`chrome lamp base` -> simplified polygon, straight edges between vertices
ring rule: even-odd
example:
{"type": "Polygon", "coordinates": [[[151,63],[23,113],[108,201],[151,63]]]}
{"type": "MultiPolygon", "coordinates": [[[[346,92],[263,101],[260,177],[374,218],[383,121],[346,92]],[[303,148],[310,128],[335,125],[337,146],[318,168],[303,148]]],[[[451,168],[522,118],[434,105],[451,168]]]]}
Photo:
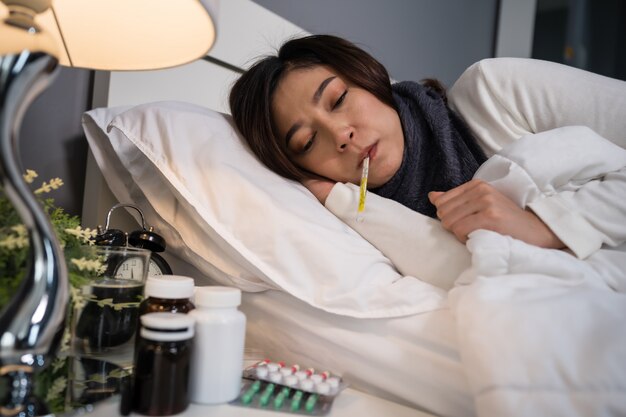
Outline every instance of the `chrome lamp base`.
{"type": "Polygon", "coordinates": [[[56,74],[58,67],[56,58],[44,54],[25,51],[18,54],[10,54],[0,57],[0,187],[15,208],[28,231],[30,248],[26,274],[16,293],[0,313],[0,376],[8,380],[5,386],[9,392],[3,394],[5,404],[0,404],[1,415],[34,415],[47,414],[33,399],[32,375],[50,363],[58,351],[63,333],[69,296],[68,277],[64,257],[53,228],[46,214],[23,178],[24,170],[20,163],[18,140],[19,130],[25,111],[37,95],[47,87],[56,74]]]}

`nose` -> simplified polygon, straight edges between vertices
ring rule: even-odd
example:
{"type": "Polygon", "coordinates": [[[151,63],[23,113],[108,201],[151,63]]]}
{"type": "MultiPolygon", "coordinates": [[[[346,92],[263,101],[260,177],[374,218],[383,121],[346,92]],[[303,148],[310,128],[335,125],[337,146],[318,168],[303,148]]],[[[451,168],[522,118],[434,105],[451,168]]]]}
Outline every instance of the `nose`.
{"type": "Polygon", "coordinates": [[[354,132],[352,128],[348,126],[334,126],[329,129],[334,142],[338,151],[342,152],[352,140],[354,136],[354,132]]]}
{"type": "Polygon", "coordinates": [[[323,135],[325,141],[332,143],[338,152],[342,152],[346,149],[348,144],[354,139],[355,133],[355,129],[347,118],[336,115],[323,114],[318,117],[315,124],[317,125],[318,133],[323,135]]]}

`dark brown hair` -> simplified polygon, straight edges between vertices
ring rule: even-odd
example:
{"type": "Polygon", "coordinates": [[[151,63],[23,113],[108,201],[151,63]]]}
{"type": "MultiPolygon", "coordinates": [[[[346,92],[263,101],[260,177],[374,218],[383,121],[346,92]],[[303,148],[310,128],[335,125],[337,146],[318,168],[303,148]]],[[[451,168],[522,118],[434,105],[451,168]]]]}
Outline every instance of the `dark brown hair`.
{"type": "Polygon", "coordinates": [[[313,35],[287,41],[278,51],[277,55],[264,57],[257,62],[236,81],[230,93],[229,102],[232,115],[236,126],[258,158],[273,171],[289,179],[299,180],[312,175],[295,164],[288,157],[286,146],[277,136],[273,121],[271,108],[273,96],[278,84],[290,70],[309,68],[321,65],[330,67],[346,80],[368,91],[384,103],[395,108],[389,76],[384,66],[365,51],[347,40],[329,35],[313,35]]]}

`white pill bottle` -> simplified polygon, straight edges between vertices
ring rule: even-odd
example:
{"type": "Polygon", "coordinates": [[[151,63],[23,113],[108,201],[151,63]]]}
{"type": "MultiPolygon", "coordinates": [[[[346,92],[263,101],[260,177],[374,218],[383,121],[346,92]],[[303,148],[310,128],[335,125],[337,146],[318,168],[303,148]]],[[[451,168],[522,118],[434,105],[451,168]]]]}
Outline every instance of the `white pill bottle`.
{"type": "Polygon", "coordinates": [[[191,362],[190,383],[190,400],[195,403],[206,404],[214,404],[225,403],[235,399],[240,393],[243,362],[246,316],[237,308],[241,302],[241,291],[235,288],[215,286],[197,287],[195,294],[195,303],[196,309],[189,312],[195,319],[195,339],[191,362]]]}

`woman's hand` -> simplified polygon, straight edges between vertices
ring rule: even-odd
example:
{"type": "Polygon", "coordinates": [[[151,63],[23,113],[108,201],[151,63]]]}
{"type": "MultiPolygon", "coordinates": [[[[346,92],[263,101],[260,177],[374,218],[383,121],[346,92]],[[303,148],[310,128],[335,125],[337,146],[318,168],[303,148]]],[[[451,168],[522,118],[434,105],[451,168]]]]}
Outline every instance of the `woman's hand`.
{"type": "Polygon", "coordinates": [[[302,180],[301,182],[309,191],[315,195],[315,196],[323,206],[331,190],[336,183],[332,181],[325,178],[320,177],[318,178],[307,178],[302,180]]]}
{"type": "Polygon", "coordinates": [[[431,202],[437,209],[437,215],[440,219],[444,228],[454,234],[461,242],[465,243],[469,233],[475,230],[482,229],[494,231],[504,235],[508,235],[527,243],[546,248],[563,248],[564,244],[532,211],[521,208],[512,201],[489,184],[480,180],[472,180],[446,192],[430,192],[428,196],[431,202]]]}

